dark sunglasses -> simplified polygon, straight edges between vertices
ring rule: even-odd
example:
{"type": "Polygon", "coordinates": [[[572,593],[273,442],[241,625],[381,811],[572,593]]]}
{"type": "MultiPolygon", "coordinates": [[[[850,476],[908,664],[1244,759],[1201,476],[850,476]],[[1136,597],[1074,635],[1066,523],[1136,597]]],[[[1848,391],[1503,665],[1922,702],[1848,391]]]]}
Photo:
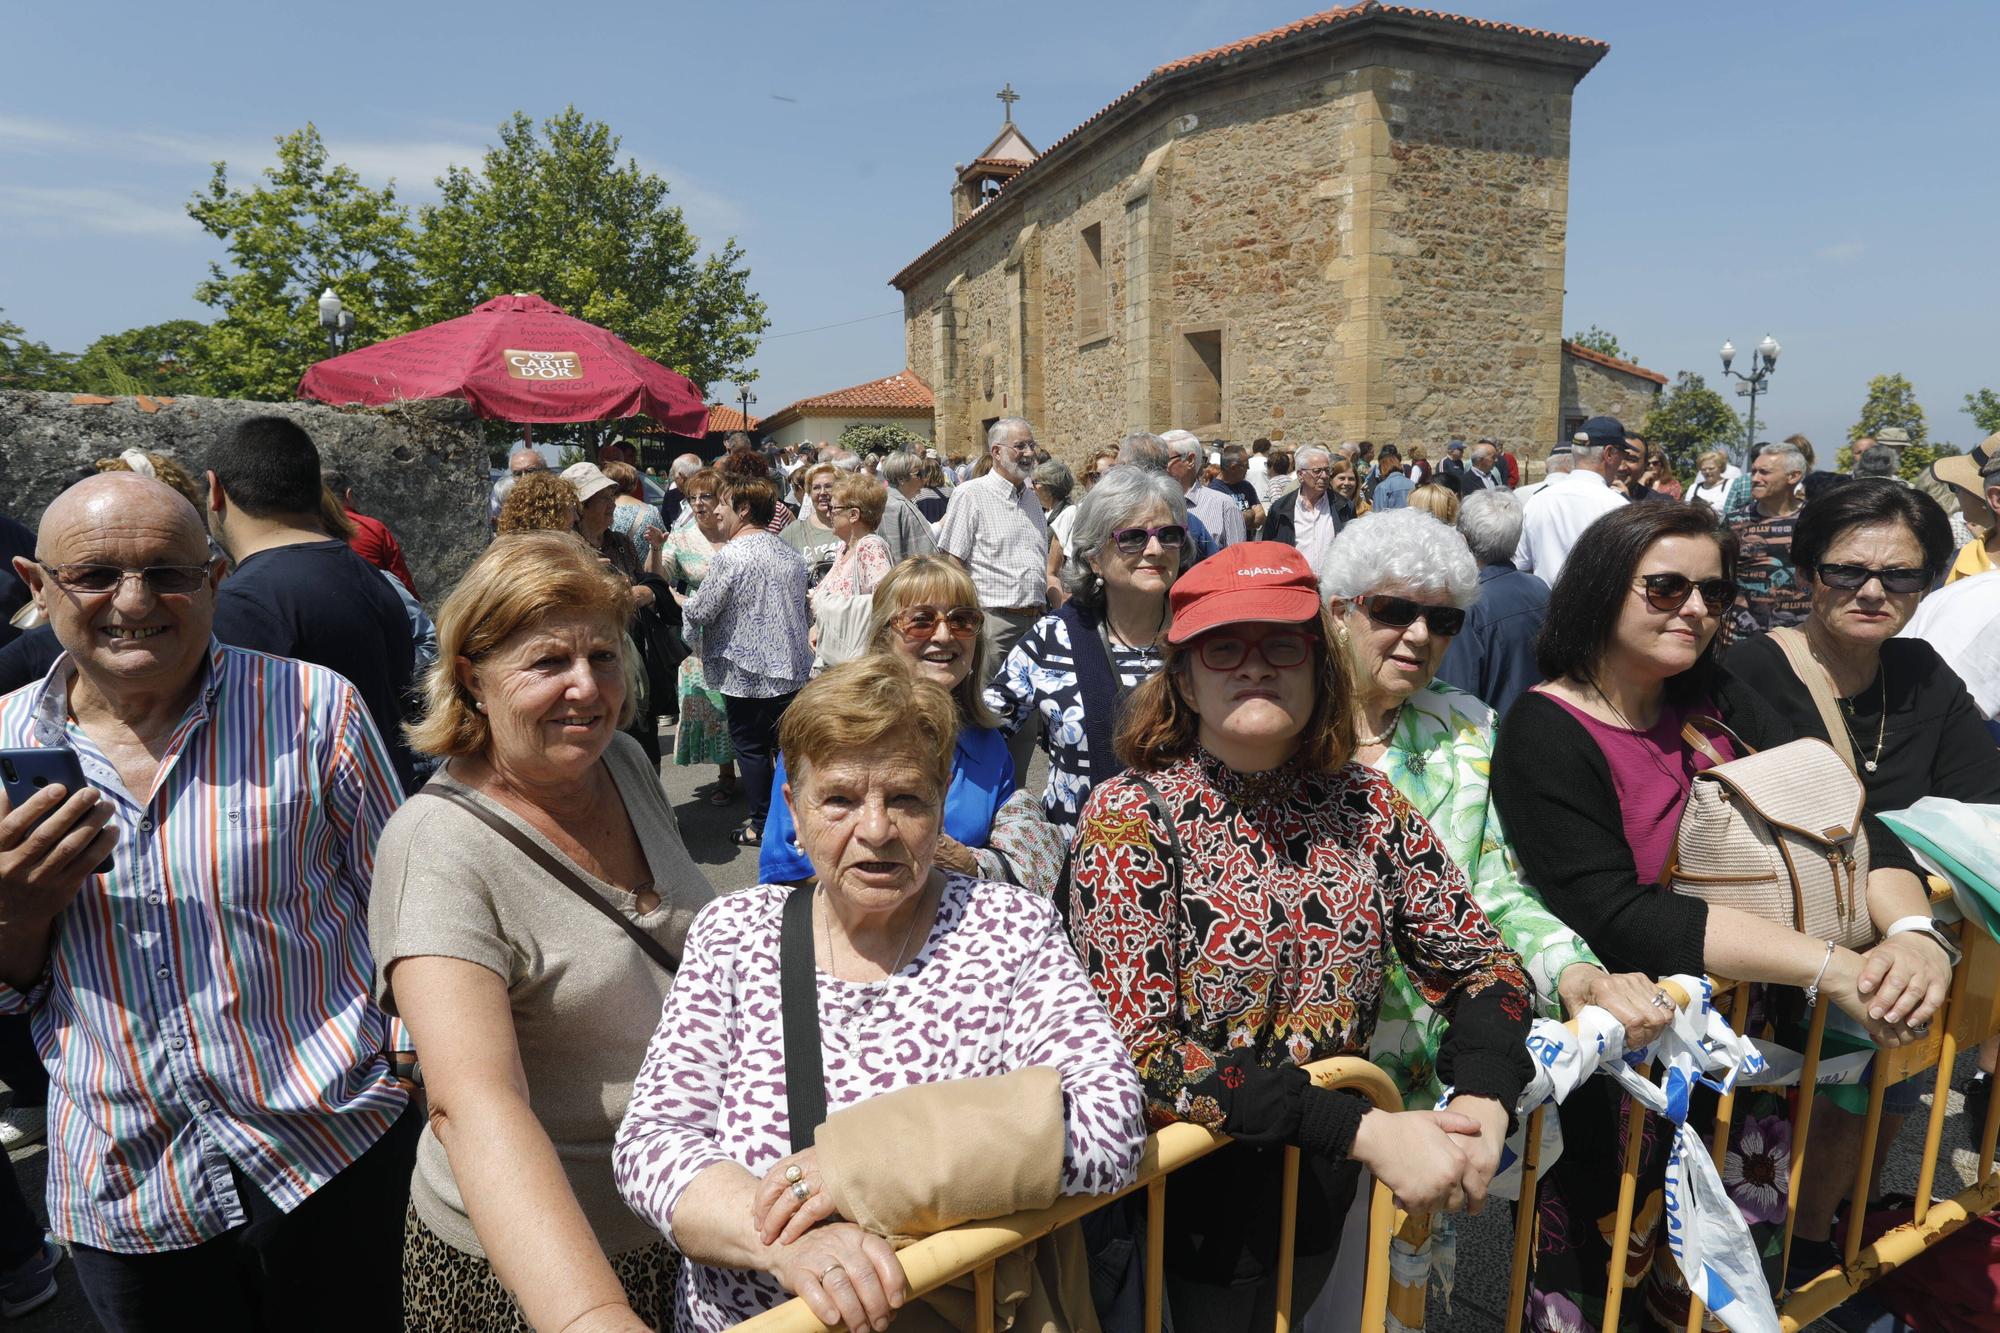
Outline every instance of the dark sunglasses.
{"type": "Polygon", "coordinates": [[[38,561],[38,565],[62,588],[75,593],[95,595],[109,593],[119,588],[127,577],[138,577],[154,596],[188,596],[199,590],[208,579],[207,565],[165,565],[132,570],[109,564],[75,563],[53,565],[38,561]]]}
{"type": "Polygon", "coordinates": [[[1198,658],[1204,667],[1217,671],[1231,671],[1242,665],[1253,650],[1273,669],[1292,669],[1305,662],[1311,654],[1311,638],[1301,633],[1276,633],[1255,642],[1233,635],[1208,635],[1199,640],[1196,646],[1198,658]]]}
{"type": "Polygon", "coordinates": [[[1710,614],[1718,614],[1735,600],[1738,585],[1732,580],[1720,577],[1696,581],[1678,573],[1654,573],[1640,576],[1646,601],[1653,610],[1664,612],[1677,612],[1684,606],[1694,592],[1699,591],[1706,609],[1710,614]]]}
{"type": "Polygon", "coordinates": [[[1463,629],[1467,612],[1461,608],[1428,605],[1395,596],[1377,595],[1364,598],[1360,602],[1364,613],[1373,623],[1392,628],[1406,628],[1420,618],[1425,621],[1430,633],[1440,637],[1453,637],[1463,629]]]}
{"type": "Polygon", "coordinates": [[[1163,550],[1178,550],[1186,544],[1188,531],[1184,525],[1171,524],[1152,527],[1131,527],[1113,531],[1109,536],[1121,554],[1135,556],[1143,553],[1150,541],[1156,538],[1163,550]]]}
{"type": "Polygon", "coordinates": [[[1846,564],[1824,563],[1816,566],[1815,575],[1818,581],[1828,587],[1843,590],[1859,590],[1871,580],[1879,580],[1885,593],[1902,594],[1922,591],[1930,581],[1926,570],[1918,568],[1896,568],[1880,569],[1846,564]]]}
{"type": "Polygon", "coordinates": [[[931,637],[940,621],[946,624],[952,637],[960,639],[976,638],[983,627],[983,613],[976,608],[956,607],[942,613],[935,607],[925,605],[908,608],[891,617],[889,624],[907,640],[918,641],[931,637]]]}

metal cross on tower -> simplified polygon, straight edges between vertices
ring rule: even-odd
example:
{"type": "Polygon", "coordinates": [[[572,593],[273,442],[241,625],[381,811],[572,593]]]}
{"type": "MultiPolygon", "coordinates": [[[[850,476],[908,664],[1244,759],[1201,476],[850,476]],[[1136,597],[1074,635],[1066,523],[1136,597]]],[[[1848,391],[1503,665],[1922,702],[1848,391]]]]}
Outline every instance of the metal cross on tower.
{"type": "Polygon", "coordinates": [[[1003,102],[1005,123],[1011,124],[1011,114],[1012,104],[1020,99],[1020,95],[1011,88],[1011,82],[1008,82],[1001,91],[995,94],[996,98],[1003,102]]]}

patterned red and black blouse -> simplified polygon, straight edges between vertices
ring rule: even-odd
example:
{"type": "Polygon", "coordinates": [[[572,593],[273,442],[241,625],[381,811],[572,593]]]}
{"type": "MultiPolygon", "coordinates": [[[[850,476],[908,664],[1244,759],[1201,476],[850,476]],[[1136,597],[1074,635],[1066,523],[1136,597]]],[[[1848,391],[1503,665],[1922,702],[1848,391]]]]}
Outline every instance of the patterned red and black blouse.
{"type": "Polygon", "coordinates": [[[1127,774],[1098,786],[1086,804],[1074,850],[1069,917],[1073,939],[1142,1077],[1150,1124],[1189,1120],[1253,1143],[1290,1143],[1333,1157],[1346,1156],[1365,1105],[1356,1097],[1315,1090],[1298,1067],[1327,1057],[1367,1055],[1393,947],[1418,991],[1451,1021],[1437,1060],[1440,1078],[1460,1095],[1491,1096],[1511,1110],[1531,1071],[1526,1051],[1531,985],[1520,963],[1482,913],[1433,830],[1385,777],[1361,765],[1310,774],[1294,763],[1265,774],[1242,775],[1202,751],[1155,774],[1127,774]]]}

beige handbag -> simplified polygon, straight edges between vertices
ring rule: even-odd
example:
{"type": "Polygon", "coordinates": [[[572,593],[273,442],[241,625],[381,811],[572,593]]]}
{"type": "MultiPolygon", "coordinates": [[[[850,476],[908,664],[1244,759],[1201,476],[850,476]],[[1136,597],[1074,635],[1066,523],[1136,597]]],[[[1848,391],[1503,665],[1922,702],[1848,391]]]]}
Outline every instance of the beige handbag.
{"type": "Polygon", "coordinates": [[[1727,733],[1743,757],[1725,762],[1694,721],[1685,726],[1682,738],[1716,765],[1695,775],[1677,832],[1674,853],[1662,877],[1675,891],[1770,920],[1813,937],[1860,951],[1875,942],[1875,929],[1867,908],[1868,842],[1860,824],[1865,791],[1850,767],[1827,743],[1805,738],[1756,753],[1720,724],[1703,718],[1700,723],[1727,733]]]}

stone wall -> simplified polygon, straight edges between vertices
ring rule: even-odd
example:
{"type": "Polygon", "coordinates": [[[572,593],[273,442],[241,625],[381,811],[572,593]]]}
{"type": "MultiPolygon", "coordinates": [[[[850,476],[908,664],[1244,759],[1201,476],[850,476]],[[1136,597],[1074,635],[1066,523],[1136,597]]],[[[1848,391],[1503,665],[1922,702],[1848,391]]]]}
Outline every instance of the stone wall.
{"type": "Polygon", "coordinates": [[[1572,431],[1590,416],[1611,415],[1632,431],[1642,431],[1647,416],[1658,401],[1662,388],[1657,382],[1565,353],[1562,366],[1562,394],[1564,427],[1572,431]]]}
{"type": "Polygon", "coordinates": [[[1132,429],[1183,426],[1242,442],[1261,435],[1295,444],[1350,439],[1435,444],[1454,434],[1502,438],[1524,455],[1544,453],[1558,431],[1570,93],[1588,63],[1533,55],[1452,28],[1411,40],[1385,33],[1231,60],[1181,79],[1080,133],[1079,143],[1051,155],[904,276],[907,364],[933,387],[939,447],[976,452],[983,420],[1026,414],[1044,446],[1070,461],[1132,429]],[[1219,376],[1220,419],[1196,420],[1219,376]],[[1102,282],[1103,300],[1078,299],[1081,283],[1102,282]]]}
{"type": "Polygon", "coordinates": [[[343,469],[353,482],[360,511],[381,518],[398,537],[420,590],[434,605],[487,545],[486,508],[489,489],[487,452],[477,417],[457,399],[412,403],[386,408],[336,408],[315,404],[184,398],[170,400],[96,399],[53,393],[0,392],[0,507],[32,528],[49,501],[95,460],[135,448],[170,455],[199,477],[205,445],[223,425],[250,416],[276,413],[296,420],[312,435],[325,465],[343,469]]]}

